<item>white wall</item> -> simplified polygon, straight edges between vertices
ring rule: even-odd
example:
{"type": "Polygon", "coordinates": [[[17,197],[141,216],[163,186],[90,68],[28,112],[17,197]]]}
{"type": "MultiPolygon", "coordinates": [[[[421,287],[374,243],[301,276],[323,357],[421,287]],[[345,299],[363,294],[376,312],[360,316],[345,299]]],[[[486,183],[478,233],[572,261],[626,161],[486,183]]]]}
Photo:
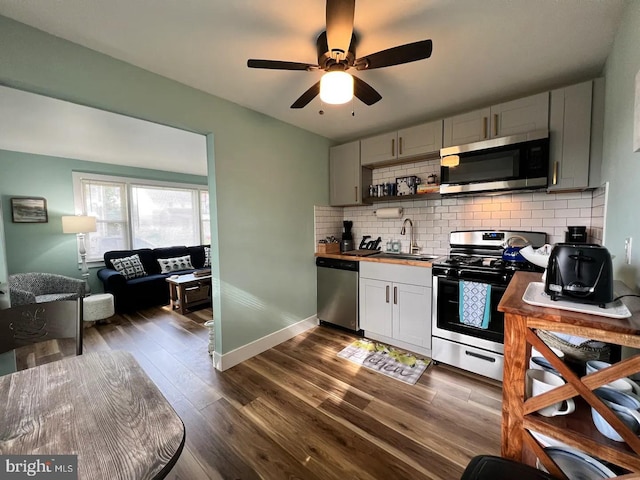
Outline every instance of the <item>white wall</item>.
{"type": "Polygon", "coordinates": [[[205,176],[207,172],[206,141],[204,135],[197,134],[151,122],[15,89],[0,86],[0,149],[58,157],[121,165],[205,176]]]}
{"type": "MultiPolygon", "coordinates": [[[[387,240],[400,240],[404,253],[409,251],[408,235],[401,236],[400,232],[404,218],[411,218],[415,228],[415,238],[423,253],[442,255],[448,252],[449,244],[449,232],[456,230],[493,229],[547,232],[549,244],[563,242],[567,226],[587,226],[591,242],[601,243],[604,235],[603,228],[606,196],[604,187],[593,191],[562,193],[531,192],[506,194],[489,196],[473,195],[450,197],[433,196],[429,199],[386,202],[381,202],[366,206],[340,208],[316,206],[316,241],[329,235],[341,238],[343,220],[353,220],[354,247],[358,247],[363,235],[370,235],[374,241],[379,235],[382,239],[381,245],[384,250],[387,240]],[[378,219],[374,213],[376,208],[403,207],[403,216],[398,219],[378,219]]],[[[439,171],[439,160],[374,169],[373,184],[395,181],[396,177],[415,175],[424,180],[428,174],[439,171]]]]}

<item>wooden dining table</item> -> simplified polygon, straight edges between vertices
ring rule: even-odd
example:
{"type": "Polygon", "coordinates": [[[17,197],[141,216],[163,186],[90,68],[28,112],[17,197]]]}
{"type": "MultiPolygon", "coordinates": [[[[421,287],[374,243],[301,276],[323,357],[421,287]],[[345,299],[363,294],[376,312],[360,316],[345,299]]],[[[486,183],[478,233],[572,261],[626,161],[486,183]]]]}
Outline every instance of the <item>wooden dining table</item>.
{"type": "Polygon", "coordinates": [[[78,455],[78,479],[128,479],[135,480],[163,478],[169,473],[183,449],[185,438],[184,424],[168,402],[130,353],[121,351],[91,353],[61,360],[0,377],[0,455],[78,455]]]}

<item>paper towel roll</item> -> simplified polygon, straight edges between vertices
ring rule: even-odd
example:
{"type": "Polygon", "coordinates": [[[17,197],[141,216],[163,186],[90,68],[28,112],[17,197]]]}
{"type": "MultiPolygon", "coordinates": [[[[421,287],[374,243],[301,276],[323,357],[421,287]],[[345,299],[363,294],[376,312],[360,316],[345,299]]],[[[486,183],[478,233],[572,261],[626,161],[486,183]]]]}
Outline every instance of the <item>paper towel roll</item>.
{"type": "Polygon", "coordinates": [[[403,213],[403,207],[394,207],[392,208],[380,208],[375,211],[376,218],[401,218],[403,213]]]}

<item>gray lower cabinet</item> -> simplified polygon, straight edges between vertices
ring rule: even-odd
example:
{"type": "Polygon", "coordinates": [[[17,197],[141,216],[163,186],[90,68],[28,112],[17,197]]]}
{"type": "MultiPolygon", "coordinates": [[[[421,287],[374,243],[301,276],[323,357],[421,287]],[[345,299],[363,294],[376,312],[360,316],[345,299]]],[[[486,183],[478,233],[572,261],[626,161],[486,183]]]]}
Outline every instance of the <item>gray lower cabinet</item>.
{"type": "Polygon", "coordinates": [[[599,186],[602,151],[604,96],[604,79],[596,79],[552,91],[550,107],[550,178],[549,191],[576,190],[599,186]]]}
{"type": "Polygon", "coordinates": [[[330,205],[335,206],[342,206],[361,205],[363,196],[363,186],[368,186],[371,182],[371,170],[361,168],[360,159],[360,141],[355,141],[349,143],[337,146],[331,147],[329,153],[330,201],[330,205]]]}
{"type": "Polygon", "coordinates": [[[359,293],[360,327],[367,337],[379,340],[396,346],[427,355],[431,355],[431,331],[432,273],[431,268],[366,262],[361,262],[360,267],[359,293]]]}

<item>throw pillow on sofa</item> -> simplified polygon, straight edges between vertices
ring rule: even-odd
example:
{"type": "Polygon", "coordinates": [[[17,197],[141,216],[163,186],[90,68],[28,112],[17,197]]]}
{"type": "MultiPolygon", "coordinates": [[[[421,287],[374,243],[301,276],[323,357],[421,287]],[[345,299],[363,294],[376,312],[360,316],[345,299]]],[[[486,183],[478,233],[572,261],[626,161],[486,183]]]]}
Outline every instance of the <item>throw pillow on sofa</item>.
{"type": "Polygon", "coordinates": [[[147,276],[138,254],[135,254],[129,257],[124,257],[116,259],[112,259],[111,262],[115,270],[122,274],[126,279],[130,279],[147,276]]]}
{"type": "Polygon", "coordinates": [[[205,256],[204,267],[211,267],[211,256],[210,247],[206,247],[205,245],[204,250],[205,256]]]}
{"type": "Polygon", "coordinates": [[[161,269],[161,273],[169,273],[175,271],[193,269],[190,255],[185,256],[163,259],[157,259],[161,269]]]}

